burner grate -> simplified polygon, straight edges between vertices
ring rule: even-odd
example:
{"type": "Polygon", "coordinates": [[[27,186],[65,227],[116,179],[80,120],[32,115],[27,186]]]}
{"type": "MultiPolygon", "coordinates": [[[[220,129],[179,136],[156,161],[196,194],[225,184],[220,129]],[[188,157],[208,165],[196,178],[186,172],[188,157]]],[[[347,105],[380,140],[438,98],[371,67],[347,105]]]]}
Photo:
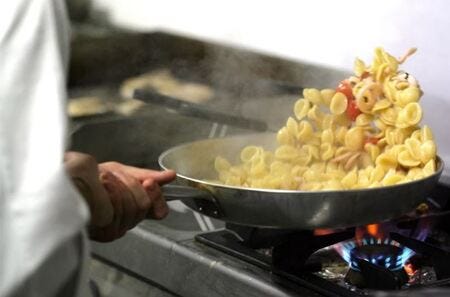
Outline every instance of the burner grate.
{"type": "Polygon", "coordinates": [[[291,232],[286,238],[286,231],[282,229],[279,233],[275,230],[266,229],[252,230],[249,226],[245,233],[241,226],[237,228],[228,225],[227,228],[234,228],[234,230],[223,230],[200,234],[195,237],[196,241],[217,249],[227,254],[271,272],[275,282],[283,286],[288,287],[294,290],[298,287],[308,288],[328,297],[352,297],[361,296],[361,294],[349,290],[312,273],[317,267],[306,262],[310,254],[306,256],[303,254],[305,249],[312,253],[316,250],[348,238],[352,236],[352,232],[345,232],[333,234],[326,236],[314,237],[311,232],[291,232]],[[250,238],[256,234],[252,232],[265,233],[267,236],[266,240],[279,242],[279,236],[283,237],[287,240],[271,249],[271,255],[262,253],[253,247],[248,246],[249,242],[253,244],[256,242],[250,238]],[[293,259],[292,256],[303,263],[294,265],[290,265],[293,261],[279,260],[282,259],[293,259]],[[297,245],[304,248],[296,249],[291,248],[297,245]],[[290,253],[295,255],[288,255],[286,254],[282,258],[283,253],[290,253]],[[240,235],[235,231],[239,229],[240,235]]]}
{"type": "Polygon", "coordinates": [[[379,290],[389,290],[400,289],[408,280],[408,276],[403,268],[398,270],[393,271],[380,265],[378,265],[364,259],[359,258],[355,259],[360,270],[349,269],[345,280],[359,288],[365,288],[379,290]]]}
{"type": "Polygon", "coordinates": [[[423,255],[430,258],[434,268],[438,281],[446,278],[450,278],[450,252],[447,251],[430,244],[411,238],[409,238],[397,233],[390,233],[391,238],[395,240],[401,244],[407,246],[414,251],[423,255]]]}

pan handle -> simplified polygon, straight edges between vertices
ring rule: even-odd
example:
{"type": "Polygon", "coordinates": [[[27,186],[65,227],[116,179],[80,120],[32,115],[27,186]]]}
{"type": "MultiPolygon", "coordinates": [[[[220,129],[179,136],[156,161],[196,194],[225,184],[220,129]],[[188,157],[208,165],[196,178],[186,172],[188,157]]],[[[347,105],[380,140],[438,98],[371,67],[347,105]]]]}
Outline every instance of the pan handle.
{"type": "Polygon", "coordinates": [[[213,200],[211,194],[207,191],[188,186],[174,185],[169,184],[162,186],[162,190],[164,197],[166,201],[170,201],[188,199],[200,199],[213,200]]]}
{"type": "Polygon", "coordinates": [[[246,129],[260,131],[267,131],[268,129],[267,123],[256,119],[245,118],[231,114],[212,109],[199,104],[183,101],[173,97],[164,95],[149,89],[134,89],[133,98],[141,100],[145,102],[162,105],[176,110],[182,114],[208,120],[212,120],[220,123],[234,126],[246,129]]]}
{"type": "Polygon", "coordinates": [[[169,184],[162,186],[162,191],[166,201],[182,200],[187,199],[194,201],[188,205],[194,210],[208,216],[219,219],[223,218],[224,214],[220,207],[218,202],[212,194],[205,190],[198,189],[193,187],[176,185],[169,184]]]}

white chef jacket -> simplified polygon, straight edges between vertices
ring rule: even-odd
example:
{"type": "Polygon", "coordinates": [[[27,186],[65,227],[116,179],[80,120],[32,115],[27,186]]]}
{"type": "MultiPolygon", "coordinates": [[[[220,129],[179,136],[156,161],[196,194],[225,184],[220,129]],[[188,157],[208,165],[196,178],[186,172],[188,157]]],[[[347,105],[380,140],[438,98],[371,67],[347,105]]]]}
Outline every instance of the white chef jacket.
{"type": "Polygon", "coordinates": [[[78,283],[87,284],[81,279],[86,251],[81,234],[88,217],[88,210],[85,203],[66,177],[63,165],[66,123],[65,118],[65,78],[69,45],[69,27],[63,0],[13,0],[0,2],[0,296],[89,296],[78,283]]]}

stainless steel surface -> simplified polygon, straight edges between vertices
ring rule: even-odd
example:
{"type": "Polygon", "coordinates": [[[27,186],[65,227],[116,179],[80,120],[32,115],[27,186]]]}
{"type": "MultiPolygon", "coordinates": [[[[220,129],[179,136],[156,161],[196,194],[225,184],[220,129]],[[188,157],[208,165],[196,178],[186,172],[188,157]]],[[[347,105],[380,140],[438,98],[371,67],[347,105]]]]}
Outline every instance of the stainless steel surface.
{"type": "Polygon", "coordinates": [[[187,199],[191,199],[194,197],[197,199],[207,199],[211,200],[212,198],[211,194],[209,192],[199,189],[193,187],[168,184],[170,185],[166,185],[162,186],[162,188],[166,202],[167,201],[182,200],[187,199]]]}
{"type": "Polygon", "coordinates": [[[395,218],[412,210],[419,204],[425,200],[438,181],[443,169],[443,162],[438,158],[438,169],[436,173],[426,178],[412,182],[392,186],[357,190],[333,191],[310,191],[270,190],[245,188],[222,185],[211,181],[218,179],[214,167],[214,159],[220,155],[235,163],[243,147],[249,144],[258,145],[271,150],[276,143],[276,135],[271,133],[254,134],[198,141],[178,146],[163,153],[158,160],[161,168],[177,170],[177,182],[184,185],[202,189],[211,193],[212,199],[210,205],[198,204],[199,200],[191,199],[183,199],[183,203],[195,210],[212,217],[220,210],[220,219],[229,222],[259,227],[305,229],[347,227],[372,223],[395,218]]]}
{"type": "MultiPolygon", "coordinates": [[[[95,259],[91,259],[89,266],[89,270],[90,280],[94,282],[99,294],[98,297],[121,297],[125,296],[128,297],[177,297],[178,295],[174,294],[155,284],[141,280],[130,274],[105,263],[95,259]]],[[[91,297],[97,297],[96,295],[91,297]]]]}
{"type": "Polygon", "coordinates": [[[122,239],[106,244],[92,242],[93,255],[111,265],[138,275],[142,279],[158,284],[174,294],[185,297],[298,297],[303,296],[318,297],[323,296],[306,288],[300,287],[295,291],[274,281],[271,273],[267,271],[194,241],[193,236],[201,232],[199,230],[190,232],[178,230],[164,226],[164,220],[160,222],[152,221],[146,221],[127,233],[122,239]]]}

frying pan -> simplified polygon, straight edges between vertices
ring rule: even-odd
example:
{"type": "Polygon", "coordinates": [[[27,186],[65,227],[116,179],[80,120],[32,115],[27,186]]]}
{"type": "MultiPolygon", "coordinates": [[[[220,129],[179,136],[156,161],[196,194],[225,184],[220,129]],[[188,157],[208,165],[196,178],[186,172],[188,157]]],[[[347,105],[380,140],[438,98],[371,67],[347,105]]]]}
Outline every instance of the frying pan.
{"type": "Polygon", "coordinates": [[[217,183],[217,173],[214,168],[214,161],[217,156],[225,157],[233,163],[237,163],[241,150],[248,144],[261,146],[267,149],[273,150],[276,144],[276,135],[272,133],[260,133],[254,134],[202,140],[177,146],[166,151],[159,156],[159,164],[164,169],[174,169],[177,173],[176,185],[168,185],[163,187],[163,193],[167,200],[180,200],[193,210],[224,221],[238,224],[258,227],[292,229],[305,229],[350,227],[373,223],[395,218],[409,212],[426,200],[428,196],[438,181],[444,166],[443,162],[438,156],[437,161],[437,171],[432,175],[416,181],[391,186],[353,190],[319,191],[271,190],[228,186],[217,183]]]}

